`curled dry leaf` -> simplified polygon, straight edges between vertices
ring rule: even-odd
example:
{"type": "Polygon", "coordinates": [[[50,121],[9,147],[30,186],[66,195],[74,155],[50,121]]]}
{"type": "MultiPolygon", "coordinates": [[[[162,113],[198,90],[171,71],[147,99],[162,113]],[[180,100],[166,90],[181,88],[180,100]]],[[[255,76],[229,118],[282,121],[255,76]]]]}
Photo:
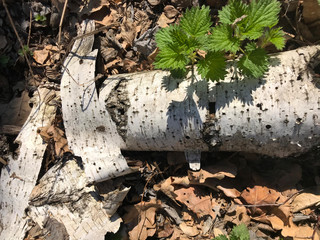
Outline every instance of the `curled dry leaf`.
{"type": "Polygon", "coordinates": [[[168,5],[164,7],[164,14],[165,14],[167,18],[171,19],[172,18],[176,18],[174,17],[178,16],[179,12],[175,7],[171,5],[168,5]]]}
{"type": "Polygon", "coordinates": [[[307,208],[315,205],[319,203],[320,201],[320,196],[319,191],[320,193],[320,189],[318,186],[317,188],[313,188],[309,190],[311,191],[309,192],[302,193],[295,197],[291,205],[293,207],[292,211],[295,212],[297,212],[307,208]]]}
{"type": "Polygon", "coordinates": [[[224,177],[235,178],[235,177],[237,173],[237,166],[229,162],[224,162],[223,164],[221,163],[207,167],[204,168],[197,172],[188,171],[190,181],[194,182],[205,183],[205,181],[209,178],[215,178],[220,180],[224,178],[224,177]]]}
{"type": "Polygon", "coordinates": [[[162,13],[157,22],[157,26],[158,25],[162,28],[168,27],[168,24],[172,23],[176,20],[174,18],[172,19],[167,18],[165,14],[163,13],[162,13]]]}

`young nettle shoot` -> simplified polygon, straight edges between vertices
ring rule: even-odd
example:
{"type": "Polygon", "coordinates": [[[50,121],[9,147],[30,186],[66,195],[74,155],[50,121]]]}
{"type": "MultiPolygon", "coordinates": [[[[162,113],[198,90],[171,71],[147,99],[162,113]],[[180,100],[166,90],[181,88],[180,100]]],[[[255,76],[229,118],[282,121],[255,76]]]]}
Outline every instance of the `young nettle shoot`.
{"type": "Polygon", "coordinates": [[[239,59],[235,62],[238,69],[243,75],[257,78],[262,77],[267,70],[269,65],[268,56],[264,48],[269,44],[274,44],[279,51],[285,46],[284,34],[280,27],[275,27],[278,22],[278,17],[280,10],[280,3],[276,0],[252,0],[250,4],[246,4],[239,0],[229,0],[229,4],[222,8],[218,15],[220,22],[217,26],[212,27],[209,7],[196,7],[186,10],[181,19],[179,24],[172,25],[157,32],[156,37],[157,45],[159,49],[159,53],[156,58],[154,64],[156,69],[168,69],[174,77],[183,77],[196,66],[199,74],[208,80],[217,81],[224,79],[226,72],[226,60],[231,58],[232,60],[239,59]]]}

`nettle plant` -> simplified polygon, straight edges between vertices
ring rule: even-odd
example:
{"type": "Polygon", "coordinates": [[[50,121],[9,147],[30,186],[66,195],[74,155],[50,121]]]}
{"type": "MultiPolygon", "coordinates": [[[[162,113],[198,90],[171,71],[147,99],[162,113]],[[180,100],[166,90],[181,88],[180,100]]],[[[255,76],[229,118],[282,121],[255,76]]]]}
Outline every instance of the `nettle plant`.
{"type": "Polygon", "coordinates": [[[187,9],[180,20],[180,24],[172,25],[157,32],[156,36],[156,40],[159,51],[154,63],[155,68],[170,70],[173,77],[179,78],[183,77],[196,66],[199,74],[204,78],[208,80],[217,81],[224,78],[227,72],[226,67],[226,63],[227,59],[237,60],[235,64],[238,70],[245,76],[258,78],[263,76],[268,69],[269,63],[269,58],[264,48],[268,45],[273,43],[278,50],[282,50],[285,44],[284,34],[280,27],[275,27],[278,22],[278,17],[280,10],[280,3],[276,0],[252,0],[250,4],[246,4],[239,0],[229,0],[229,3],[219,11],[218,15],[220,22],[217,26],[213,27],[210,15],[210,8],[204,6],[187,9]]]}

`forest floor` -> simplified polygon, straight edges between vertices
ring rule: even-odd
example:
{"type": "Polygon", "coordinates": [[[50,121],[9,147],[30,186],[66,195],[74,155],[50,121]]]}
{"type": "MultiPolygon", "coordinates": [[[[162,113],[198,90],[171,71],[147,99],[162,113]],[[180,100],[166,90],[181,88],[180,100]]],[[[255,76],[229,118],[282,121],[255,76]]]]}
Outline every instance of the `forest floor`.
{"type": "MultiPolygon", "coordinates": [[[[197,172],[189,170],[183,152],[123,152],[129,165],[139,169],[136,173],[115,179],[116,183],[132,188],[117,211],[124,221],[118,234],[107,234],[105,239],[211,239],[221,234],[228,235],[234,226],[243,223],[248,227],[251,239],[320,239],[320,212],[318,208],[320,201],[320,147],[302,155],[283,159],[272,158],[251,153],[225,152],[203,153],[201,170],[197,172]]],[[[154,35],[157,30],[177,22],[186,9],[193,6],[208,5],[211,9],[212,21],[216,24],[218,11],[226,4],[226,0],[143,0],[137,1],[105,0],[93,0],[88,4],[80,0],[70,0],[65,11],[61,34],[59,34],[59,26],[64,4],[63,0],[23,1],[7,1],[8,11],[0,4],[0,104],[0,168],[5,169],[8,154],[14,154],[16,147],[14,140],[30,111],[30,107],[28,101],[39,86],[48,83],[60,84],[61,76],[61,65],[68,54],[77,34],[76,30],[82,20],[91,18],[96,24],[96,30],[94,48],[99,49],[96,71],[100,75],[97,85],[112,75],[152,70],[157,51],[154,35]],[[12,18],[20,38],[18,38],[7,14],[12,18]],[[26,62],[23,50],[28,59],[26,62]]],[[[320,38],[320,8],[317,1],[295,1],[283,0],[279,24],[286,34],[286,46],[283,51],[295,49],[299,47],[317,44],[320,38]]],[[[57,162],[52,148],[48,147],[40,177],[57,162]]],[[[43,232],[32,230],[25,240],[38,239],[46,239],[43,232]]],[[[62,122],[62,113],[58,110],[56,123],[62,122]]],[[[277,51],[269,48],[270,54],[277,51]]]]}

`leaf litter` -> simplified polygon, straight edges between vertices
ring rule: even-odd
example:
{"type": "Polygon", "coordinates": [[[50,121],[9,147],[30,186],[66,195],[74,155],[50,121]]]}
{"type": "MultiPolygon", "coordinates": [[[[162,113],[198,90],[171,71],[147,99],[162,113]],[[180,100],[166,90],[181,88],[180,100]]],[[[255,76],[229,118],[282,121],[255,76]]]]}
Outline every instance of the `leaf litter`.
{"type": "MultiPolygon", "coordinates": [[[[139,172],[114,180],[132,188],[117,212],[123,217],[125,232],[132,239],[162,238],[171,239],[210,239],[220,234],[228,234],[234,225],[245,224],[249,229],[252,236],[273,239],[288,237],[295,239],[319,239],[319,213],[318,206],[320,201],[319,180],[319,150],[315,150],[313,155],[308,155],[295,158],[278,160],[252,154],[218,153],[204,157],[204,168],[197,172],[189,171],[184,159],[176,160],[181,164],[176,165],[162,153],[125,153],[129,164],[134,165],[139,172]]],[[[94,0],[89,2],[81,1],[72,1],[69,5],[62,35],[62,47],[57,47],[54,43],[54,35],[45,35],[45,30],[50,28],[55,29],[58,25],[53,18],[42,24],[33,22],[30,48],[33,52],[31,65],[39,70],[36,77],[45,81],[60,83],[61,61],[68,52],[68,45],[76,33],[73,29],[78,18],[87,18],[95,20],[97,27],[108,27],[95,35],[102,59],[99,71],[108,76],[114,74],[154,69],[152,64],[157,53],[154,36],[158,29],[177,23],[183,11],[188,7],[199,5],[199,1],[168,1],[156,0],[148,1],[94,0]],[[41,44],[35,44],[35,36],[44,36],[41,44]],[[41,74],[41,69],[46,69],[41,74]]],[[[307,10],[319,7],[306,2],[306,8],[301,12],[288,1],[287,13],[290,17],[289,21],[284,17],[284,26],[290,34],[288,42],[293,46],[295,34],[301,39],[311,41],[317,38],[317,24],[311,24],[307,10]],[[301,24],[312,31],[293,31],[291,21],[298,22],[301,30],[301,24]],[[302,16],[308,21],[303,23],[298,20],[302,16]],[[297,10],[298,16],[291,17],[297,10]]],[[[56,124],[39,129],[39,135],[52,147],[48,150],[46,171],[54,161],[69,152],[63,130],[56,124]]],[[[1,46],[5,54],[14,44],[12,33],[8,32],[6,36],[1,31],[0,36],[5,47],[1,46]]],[[[225,0],[205,1],[212,9],[214,21],[218,12],[224,4],[225,0]]],[[[51,2],[51,16],[55,13],[55,7],[61,14],[64,1],[51,2]]],[[[39,3],[38,9],[47,9],[46,4],[39,3]]],[[[40,83],[28,83],[32,87],[40,83]]]]}

